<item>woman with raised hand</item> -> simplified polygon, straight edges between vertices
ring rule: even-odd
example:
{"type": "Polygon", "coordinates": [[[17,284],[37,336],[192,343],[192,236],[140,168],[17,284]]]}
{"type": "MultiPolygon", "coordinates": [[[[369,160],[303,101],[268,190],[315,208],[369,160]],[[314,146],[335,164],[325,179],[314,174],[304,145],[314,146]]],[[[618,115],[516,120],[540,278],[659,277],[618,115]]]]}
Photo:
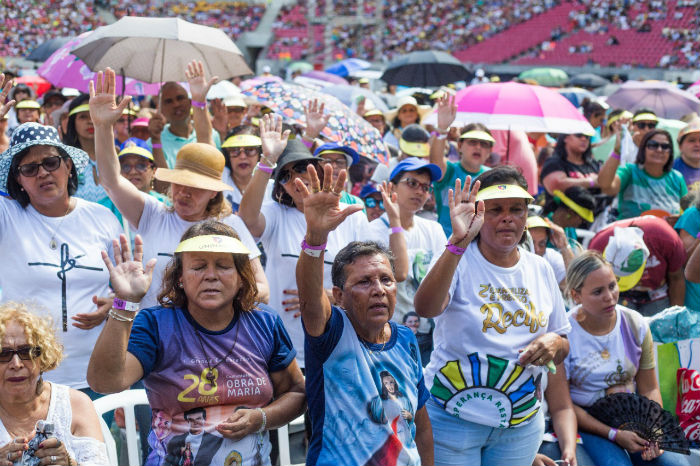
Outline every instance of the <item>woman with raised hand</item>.
{"type": "MultiPolygon", "coordinates": [[[[470,189],[461,190],[461,181],[456,181],[454,190],[448,197],[452,222],[452,233],[442,254],[436,258],[417,291],[414,300],[416,312],[423,317],[435,317],[434,350],[424,374],[432,397],[427,404],[435,439],[435,464],[473,465],[512,464],[532,464],[543,434],[544,422],[541,407],[541,379],[547,375],[545,366],[561,362],[569,351],[565,335],[570,329],[554,272],[544,259],[518,247],[525,229],[528,203],[532,201],[522,174],[512,166],[501,166],[481,174],[470,189]]],[[[467,177],[465,188],[472,180],[467,177]]]]}
{"type": "Polygon", "coordinates": [[[257,300],[257,287],[248,250],[231,227],[223,223],[210,219],[190,226],[184,233],[167,268],[159,294],[159,306],[139,311],[129,308],[128,302],[140,302],[150,287],[156,259],[143,263],[144,250],[141,238],[136,236],[133,259],[125,237],[113,242],[115,261],[111,261],[104,251],[103,256],[116,297],[106,325],[95,346],[88,370],[88,380],[95,390],[106,393],[120,392],[143,380],[152,409],[171,418],[171,424],[157,426],[159,438],[168,439],[162,455],[149,456],[148,465],[182,465],[189,455],[192,464],[217,466],[226,464],[269,465],[271,447],[267,431],[285,425],[302,413],[305,405],[304,380],[295,360],[295,352],[281,321],[274,311],[257,300]]]}
{"type": "MultiPolygon", "coordinates": [[[[155,270],[155,285],[146,295],[140,304],[143,309],[157,304],[157,291],[166,266],[183,232],[193,224],[208,219],[217,219],[234,228],[251,253],[250,258],[258,286],[260,301],[266,302],[268,294],[267,280],[259,260],[260,252],[240,218],[233,214],[222,192],[231,188],[221,180],[225,162],[223,154],[212,145],[204,143],[190,143],[182,147],[177,155],[177,162],[174,169],[157,168],[155,176],[158,180],[171,183],[170,193],[172,208],[140,190],[120,174],[121,170],[113,142],[113,126],[130,99],[126,98],[117,106],[115,102],[115,73],[110,69],[98,73],[97,82],[91,84],[90,110],[95,126],[96,152],[103,185],[114,204],[137,233],[143,237],[146,245],[145,255],[147,259],[158,258],[155,270]]],[[[201,65],[190,64],[188,71],[191,92],[195,99],[205,96],[211,82],[207,83],[201,65]]],[[[206,112],[206,109],[195,108],[194,112],[206,112]]]]}

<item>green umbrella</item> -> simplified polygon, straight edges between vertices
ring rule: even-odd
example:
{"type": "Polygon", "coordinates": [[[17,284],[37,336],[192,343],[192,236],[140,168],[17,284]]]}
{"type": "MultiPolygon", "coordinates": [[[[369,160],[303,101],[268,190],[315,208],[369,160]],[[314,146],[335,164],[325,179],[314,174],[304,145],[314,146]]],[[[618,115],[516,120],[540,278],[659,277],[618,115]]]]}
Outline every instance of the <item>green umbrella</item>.
{"type": "Polygon", "coordinates": [[[301,61],[297,61],[292,63],[288,66],[289,73],[290,72],[296,72],[298,71],[302,73],[313,70],[313,65],[307,62],[301,61]]]}
{"type": "Polygon", "coordinates": [[[566,72],[562,70],[554,68],[532,68],[521,73],[518,77],[520,79],[531,79],[537,81],[538,84],[545,86],[559,86],[568,82],[569,78],[566,72]]]}

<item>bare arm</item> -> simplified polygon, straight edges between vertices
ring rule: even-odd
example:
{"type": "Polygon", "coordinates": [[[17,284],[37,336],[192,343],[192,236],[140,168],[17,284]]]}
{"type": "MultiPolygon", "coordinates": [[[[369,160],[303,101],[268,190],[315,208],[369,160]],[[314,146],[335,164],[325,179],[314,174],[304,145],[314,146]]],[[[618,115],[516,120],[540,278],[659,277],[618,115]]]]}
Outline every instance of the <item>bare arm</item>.
{"type": "Polygon", "coordinates": [[[103,443],[104,440],[99,422],[98,415],[92,402],[86,394],[74,389],[69,389],[69,394],[71,409],[73,414],[71,426],[71,434],[77,437],[91,437],[103,443]]]}
{"type": "MultiPolygon", "coordinates": [[[[138,359],[127,351],[132,322],[108,318],[92,352],[87,371],[87,379],[91,388],[100,393],[115,393],[128,388],[143,377],[143,369],[138,359]]],[[[112,263],[106,251],[102,251],[102,257],[110,274],[110,281],[117,297],[132,302],[140,302],[151,284],[153,270],[157,261],[153,258],[143,268],[143,243],[139,235],[134,238],[135,249],[133,261],[125,235],[120,235],[121,248],[117,241],[113,240],[115,263],[112,263]]],[[[129,314],[123,311],[113,311],[123,317],[132,318],[129,314]]]]}
{"type": "MultiPolygon", "coordinates": [[[[326,245],[329,233],[337,228],[350,214],[362,210],[362,205],[350,205],[341,210],[338,202],[346,180],[347,172],[343,169],[334,183],[332,179],[333,170],[330,164],[324,165],[324,179],[322,188],[315,168],[310,164],[307,169],[310,178],[311,193],[300,179],[295,179],[296,185],[304,194],[304,212],[307,228],[304,240],[308,245],[315,246],[326,245]]],[[[331,315],[331,304],[323,286],[323,251],[319,257],[314,257],[302,251],[297,262],[296,277],[302,319],[306,331],[312,336],[319,336],[323,334],[327,323],[331,315]]]]}
{"type": "MultiPolygon", "coordinates": [[[[409,266],[410,268],[406,240],[404,231],[397,233],[390,233],[389,238],[389,247],[394,256],[394,274],[396,282],[402,282],[406,280],[408,276],[409,266]]],[[[392,191],[392,184],[385,181],[378,187],[382,195],[383,201],[389,220],[389,228],[401,227],[398,205],[396,204],[397,194],[392,191]]]]}
{"type": "MultiPolygon", "coordinates": [[[[457,178],[454,190],[450,189],[448,196],[448,201],[453,232],[448,242],[462,248],[466,248],[476,236],[483,224],[484,212],[484,202],[476,202],[476,195],[479,189],[480,183],[476,181],[470,192],[468,188],[472,178],[468,176],[465,181],[465,190],[461,190],[461,181],[457,178]]],[[[456,255],[446,249],[422,281],[414,297],[414,308],[421,317],[435,317],[441,314],[447,305],[449,290],[454,274],[463,255],[456,255]]]]}
{"type": "MultiPolygon", "coordinates": [[[[266,188],[271,175],[260,169],[256,169],[251,180],[244,193],[240,204],[238,214],[243,220],[251,234],[258,239],[264,233],[266,221],[261,209],[266,188]]],[[[263,155],[262,164],[270,167],[269,163],[276,165],[277,161],[287,145],[289,130],[282,132],[282,121],[280,116],[265,115],[260,121],[260,131],[262,143],[263,155]]]]}
{"type": "MultiPolygon", "coordinates": [[[[454,96],[446,95],[437,100],[438,107],[437,111],[438,117],[438,131],[443,134],[447,133],[456,116],[456,106],[454,96]]],[[[429,157],[430,157],[430,162],[440,167],[442,174],[440,180],[444,177],[446,171],[447,165],[445,157],[445,149],[447,144],[447,140],[445,136],[437,138],[433,138],[431,141],[429,157]]]]}
{"type": "Polygon", "coordinates": [[[269,302],[270,293],[269,286],[265,273],[260,261],[260,258],[256,258],[250,261],[254,274],[257,288],[258,292],[257,299],[258,302],[267,303],[269,302]]]}
{"type": "Polygon", "coordinates": [[[207,82],[202,62],[194,60],[188,63],[185,73],[188,81],[193,101],[205,103],[205,107],[201,108],[192,104],[193,114],[194,126],[198,142],[214,145],[212,122],[206,104],[206,96],[210,88],[218,79],[218,77],[214,77],[207,82]]]}
{"type": "Polygon", "coordinates": [[[131,225],[138,226],[145,204],[145,194],[120,174],[121,171],[114,144],[113,125],[120,116],[131,99],[127,95],[118,106],[115,102],[115,72],[108,68],[105,72],[97,72],[97,83],[90,82],[90,114],[94,125],[95,135],[95,150],[98,168],[100,175],[100,182],[117,208],[131,225]]]}
{"type": "Polygon", "coordinates": [[[691,235],[685,230],[681,229],[679,232],[679,235],[683,243],[686,254],[689,259],[697,248],[700,243],[700,239],[696,238],[691,235]]]}
{"type": "Polygon", "coordinates": [[[618,168],[620,165],[620,161],[613,157],[609,157],[600,169],[598,176],[598,184],[604,194],[612,196],[618,194],[620,190],[621,181],[619,177],[616,173],[618,168]]]}
{"type": "Polygon", "coordinates": [[[667,273],[667,277],[669,290],[669,299],[671,305],[676,305],[683,306],[685,301],[685,297],[686,285],[682,268],[676,271],[667,273]]]}
{"type": "Polygon", "coordinates": [[[700,248],[696,248],[688,261],[686,265],[685,274],[685,278],[689,281],[693,283],[700,283],[700,248]]]}
{"type": "Polygon", "coordinates": [[[575,186],[586,188],[586,189],[591,188],[591,181],[594,181],[594,187],[596,183],[595,177],[579,178],[572,178],[567,176],[565,172],[561,171],[556,171],[545,176],[542,181],[546,189],[550,194],[557,190],[564,191],[570,187],[575,186]]]}
{"type": "Polygon", "coordinates": [[[576,415],[570,395],[568,382],[566,378],[566,372],[563,364],[559,363],[556,374],[548,374],[548,386],[545,394],[553,424],[554,430],[557,436],[561,452],[562,459],[567,461],[574,466],[576,466],[576,443],[578,424],[577,426],[576,415]]]}
{"type": "Polygon", "coordinates": [[[421,460],[421,464],[425,466],[430,466],[435,464],[434,459],[434,445],[432,428],[429,417],[427,412],[427,408],[424,406],[416,412],[415,419],[416,434],[415,437],[416,446],[421,460]]]}
{"type": "Polygon", "coordinates": [[[646,397],[658,403],[663,406],[662,398],[660,392],[658,381],[656,377],[655,369],[639,369],[635,377],[637,388],[637,392],[641,395],[646,397]]]}

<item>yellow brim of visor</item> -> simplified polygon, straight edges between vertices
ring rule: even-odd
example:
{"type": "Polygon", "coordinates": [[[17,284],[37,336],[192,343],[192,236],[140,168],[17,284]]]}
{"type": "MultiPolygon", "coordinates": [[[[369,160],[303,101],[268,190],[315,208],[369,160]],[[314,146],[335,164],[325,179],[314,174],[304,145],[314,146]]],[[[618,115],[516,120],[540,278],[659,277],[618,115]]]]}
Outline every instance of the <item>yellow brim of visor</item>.
{"type": "Polygon", "coordinates": [[[261,138],[257,136],[248,134],[239,134],[231,137],[226,140],[221,146],[222,148],[233,147],[256,147],[262,145],[261,138]]]}
{"type": "Polygon", "coordinates": [[[491,135],[484,131],[478,130],[473,130],[465,133],[460,136],[460,139],[471,139],[487,141],[495,145],[495,139],[491,135]]]}
{"type": "Polygon", "coordinates": [[[657,116],[651,113],[643,113],[636,116],[632,119],[633,122],[642,121],[653,121],[657,122],[658,120],[657,116]]]}
{"type": "Polygon", "coordinates": [[[76,107],[68,113],[69,117],[78,113],[84,112],[88,112],[89,110],[89,104],[83,104],[76,107]]]}
{"type": "Polygon", "coordinates": [[[477,195],[477,201],[481,201],[493,199],[520,198],[525,199],[529,203],[535,199],[524,189],[518,185],[506,184],[500,184],[498,185],[490,186],[479,191],[477,195]]]}
{"type": "Polygon", "coordinates": [[[133,155],[142,157],[147,159],[153,162],[154,158],[151,152],[144,148],[135,145],[133,146],[129,146],[125,148],[119,152],[118,157],[120,158],[124,156],[133,155]]]}
{"type": "Polygon", "coordinates": [[[208,252],[225,253],[249,255],[250,251],[246,247],[240,240],[229,236],[217,235],[202,235],[185,240],[180,243],[174,253],[191,252],[208,252]]]}
{"type": "Polygon", "coordinates": [[[527,218],[527,220],[526,225],[528,229],[537,228],[546,228],[551,229],[550,225],[541,217],[537,216],[531,216],[527,218]]]}
{"type": "Polygon", "coordinates": [[[418,142],[410,142],[400,139],[399,144],[399,149],[406,154],[410,156],[421,157],[427,157],[430,152],[430,146],[428,143],[418,142]]]}
{"type": "Polygon", "coordinates": [[[571,209],[578,214],[578,215],[589,223],[592,223],[594,220],[594,215],[591,210],[581,206],[569,198],[560,190],[555,190],[553,193],[554,197],[559,199],[562,203],[571,209]]]}

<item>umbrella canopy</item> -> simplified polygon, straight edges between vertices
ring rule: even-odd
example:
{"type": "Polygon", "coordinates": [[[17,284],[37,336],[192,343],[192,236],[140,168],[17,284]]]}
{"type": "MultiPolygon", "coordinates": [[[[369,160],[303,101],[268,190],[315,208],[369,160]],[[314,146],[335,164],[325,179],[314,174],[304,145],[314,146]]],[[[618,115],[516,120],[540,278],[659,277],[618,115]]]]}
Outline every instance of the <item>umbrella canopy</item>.
{"type": "Polygon", "coordinates": [[[73,54],[80,58],[94,71],[110,67],[120,74],[139,80],[151,83],[163,81],[187,81],[185,71],[187,64],[193,60],[202,61],[207,76],[217,76],[221,79],[226,79],[247,74],[253,74],[235,43],[221,30],[188,22],[178,18],[151,18],[126,16],[113,24],[99,28],[80,46],[73,50],[73,54]]]}
{"type": "MultiPolygon", "coordinates": [[[[85,93],[89,92],[89,82],[96,79],[96,73],[90,70],[85,63],[70,52],[73,48],[78,46],[90,36],[93,32],[86,32],[68,42],[51,55],[38,69],[37,73],[55,86],[74,88],[85,93]]],[[[131,78],[125,78],[124,93],[128,95],[156,95],[159,91],[160,84],[145,83],[131,78]]],[[[119,93],[122,89],[122,76],[116,76],[116,88],[119,93]]]]}
{"type": "Polygon", "coordinates": [[[611,107],[621,108],[632,111],[642,108],[648,108],[654,111],[658,116],[669,119],[679,119],[686,114],[694,112],[700,113],[700,100],[693,95],[669,83],[661,81],[629,81],[620,86],[620,88],[608,97],[607,102],[611,107]]]}
{"type": "Polygon", "coordinates": [[[590,100],[594,100],[598,97],[594,93],[585,89],[580,88],[576,87],[569,87],[567,88],[556,89],[557,92],[562,95],[568,100],[576,107],[580,107],[582,102],[585,98],[589,98],[590,100]]]}
{"type": "Polygon", "coordinates": [[[344,77],[352,75],[358,71],[364,70],[370,68],[372,64],[367,61],[361,59],[353,58],[342,60],[329,67],[325,71],[329,73],[344,77]]]}
{"type": "Polygon", "coordinates": [[[71,37],[56,37],[44,42],[33,50],[27,58],[29,60],[39,62],[43,62],[49,58],[54,52],[67,43],[71,40],[71,37]]]}
{"type": "Polygon", "coordinates": [[[569,82],[569,77],[563,70],[555,68],[532,68],[521,73],[518,77],[520,79],[531,79],[543,86],[559,86],[569,82]]]}
{"type": "Polygon", "coordinates": [[[313,70],[315,71],[310,71],[294,78],[293,82],[312,89],[320,89],[335,85],[347,85],[348,83],[344,78],[330,73],[313,70]]]}
{"type": "Polygon", "coordinates": [[[613,83],[612,83],[597,88],[592,91],[598,96],[608,96],[615,92],[616,90],[620,88],[621,84],[613,83]]]}
{"type": "Polygon", "coordinates": [[[447,84],[471,79],[472,75],[458,59],[446,52],[440,51],[416,51],[400,57],[389,64],[380,78],[388,84],[392,84],[419,87],[435,87],[447,84]]]}
{"type": "MultiPolygon", "coordinates": [[[[473,85],[461,90],[456,94],[457,114],[453,127],[470,123],[480,122],[490,129],[505,130],[522,130],[528,132],[538,132],[572,134],[581,133],[592,134],[594,130],[590,124],[577,109],[564,97],[555,91],[544,87],[512,82],[504,83],[488,83],[473,85]]],[[[433,113],[423,122],[427,124],[437,124],[437,114],[433,113]]]]}
{"type": "Polygon", "coordinates": [[[371,91],[357,86],[343,85],[334,85],[321,89],[321,92],[331,95],[337,98],[345,105],[354,109],[357,107],[357,101],[359,97],[364,97],[366,101],[365,106],[367,110],[374,108],[386,113],[389,109],[382,99],[371,91]]]}
{"type": "Polygon", "coordinates": [[[362,155],[376,159],[383,163],[387,163],[387,152],[380,133],[370,124],[334,97],[295,84],[272,81],[266,81],[244,90],[243,94],[265,103],[276,113],[282,115],[286,122],[305,126],[305,107],[310,100],[317,99],[325,104],[325,111],[332,115],[322,133],[325,138],[349,146],[362,155]]]}
{"type": "Polygon", "coordinates": [[[302,61],[297,61],[292,63],[286,68],[290,72],[294,72],[298,71],[303,73],[314,69],[313,65],[310,63],[302,61]]]}
{"type": "Polygon", "coordinates": [[[46,80],[40,76],[34,75],[26,75],[15,78],[15,84],[25,84],[31,88],[32,88],[36,96],[39,97],[51,88],[51,83],[46,80]]]}
{"type": "Polygon", "coordinates": [[[607,79],[592,73],[585,73],[577,75],[569,80],[569,86],[577,86],[589,88],[597,88],[612,83],[607,79]]]}

